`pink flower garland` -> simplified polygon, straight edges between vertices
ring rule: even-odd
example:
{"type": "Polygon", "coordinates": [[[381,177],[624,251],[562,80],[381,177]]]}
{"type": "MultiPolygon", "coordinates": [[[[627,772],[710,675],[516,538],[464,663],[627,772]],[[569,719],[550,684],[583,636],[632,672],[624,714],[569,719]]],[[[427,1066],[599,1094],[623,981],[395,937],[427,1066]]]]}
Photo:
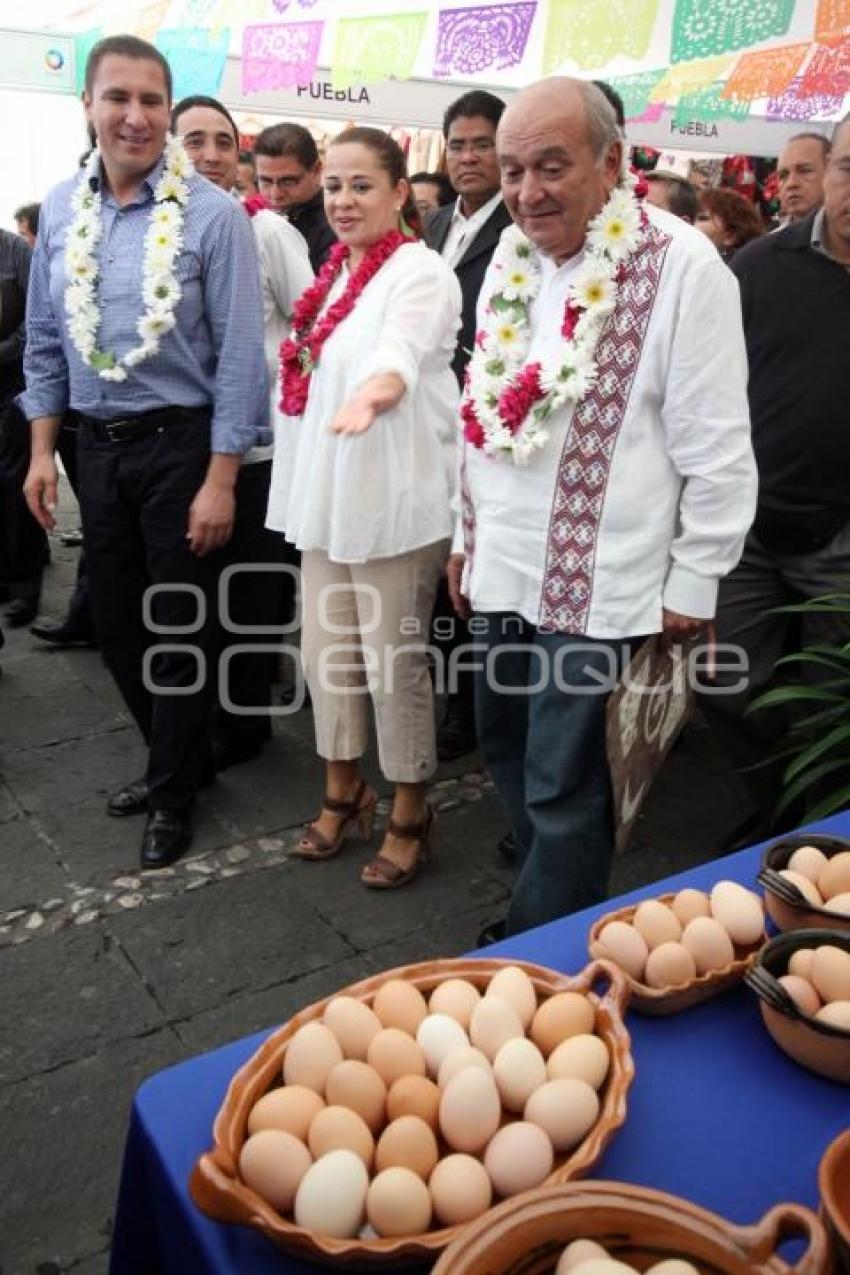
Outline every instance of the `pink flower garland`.
{"type": "Polygon", "coordinates": [[[324,345],[336,328],[351,312],[364,289],[377,272],[402,245],[414,241],[397,231],[392,231],[368,249],[359,267],[353,273],[343,294],[316,323],[317,316],[350,253],[348,246],[338,243],[334,245],[316,280],[303,294],[294,307],[292,336],[281,344],[280,353],[282,390],[281,409],[286,415],[301,416],[306,408],[312,372],[318,362],[324,345]]]}

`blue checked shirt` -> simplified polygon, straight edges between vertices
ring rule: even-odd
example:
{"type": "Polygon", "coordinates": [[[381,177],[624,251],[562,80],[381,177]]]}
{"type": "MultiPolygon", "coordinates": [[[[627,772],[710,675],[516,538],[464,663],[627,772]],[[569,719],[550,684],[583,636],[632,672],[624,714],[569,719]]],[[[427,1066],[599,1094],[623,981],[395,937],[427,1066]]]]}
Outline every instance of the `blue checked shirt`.
{"type": "MultiPolygon", "coordinates": [[[[161,338],[158,353],[128,370],[127,380],[118,383],[104,380],[82,360],[68,334],[64,307],[66,234],[72,219],[70,200],[78,176],[53,188],[42,205],[37,243],[33,256],[27,307],[27,341],[24,364],[26,390],[17,401],[28,419],[60,415],[69,407],[90,416],[108,420],[170,406],[198,407],[212,405],[212,451],[240,455],[256,444],[270,442],[268,376],[264,352],[263,307],[255,244],[250,222],[238,202],[198,174],[191,175],[183,225],[183,247],[174,264],[183,294],[175,310],[176,326],[161,338]]],[[[98,299],[101,317],[97,346],[120,357],[140,342],[135,326],[143,313],[142,287],[144,240],[154,203],[152,194],[165,166],[162,158],[142,182],[135,202],[120,207],[107,189],[102,198],[103,233],[99,245],[100,274],[98,299]]]]}

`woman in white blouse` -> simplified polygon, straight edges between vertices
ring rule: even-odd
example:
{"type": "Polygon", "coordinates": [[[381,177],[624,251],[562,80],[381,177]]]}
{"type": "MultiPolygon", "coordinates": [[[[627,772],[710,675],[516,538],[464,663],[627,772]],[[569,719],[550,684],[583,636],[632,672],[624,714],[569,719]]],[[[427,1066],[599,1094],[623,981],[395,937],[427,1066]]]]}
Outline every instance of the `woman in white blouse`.
{"type": "Polygon", "coordinates": [[[314,861],[337,855],[350,831],[370,837],[377,797],[360,776],[359,763],[367,744],[369,697],[374,708],[381,772],[397,787],[381,852],[365,867],[360,880],[371,888],[395,888],[410,880],[430,849],[431,818],[424,786],[436,767],[432,691],[427,662],[429,623],[436,587],[449,550],[458,389],[450,369],[462,302],[455,274],[417,236],[420,226],[399,146],[381,130],[354,127],[331,144],[325,160],[325,207],[339,242],[318,279],[296,307],[292,338],[282,347],[284,415],[276,441],[268,523],[302,551],[302,660],[313,703],[318,751],[327,766],[326,794],[320,814],[307,828],[297,853],[314,861]]]}

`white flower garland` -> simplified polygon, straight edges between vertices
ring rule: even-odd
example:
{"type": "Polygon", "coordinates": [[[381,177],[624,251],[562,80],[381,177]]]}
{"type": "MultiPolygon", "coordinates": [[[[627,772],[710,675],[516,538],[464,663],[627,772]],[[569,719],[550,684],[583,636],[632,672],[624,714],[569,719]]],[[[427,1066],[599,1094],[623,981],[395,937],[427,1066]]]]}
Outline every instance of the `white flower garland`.
{"type": "Polygon", "coordinates": [[[127,371],[157,352],[160,338],[175,326],[174,310],[182,294],[173,266],[181,249],[184,212],[189,196],[187,181],[194,168],[179,139],[166,138],[164,171],[154,191],[154,205],[144,242],[142,297],[146,308],[135,327],[142,341],[118,360],[113,352],[99,349],[96,340],[101,317],[96,295],[99,281],[98,245],[103,231],[100,190],[92,190],[92,179],[100,177],[100,153],[94,149],[72,195],[73,220],[67,234],[65,261],[67,282],[64,301],[70,336],[83,361],[96,370],[101,379],[118,382],[127,379],[127,371]]]}
{"type": "Polygon", "coordinates": [[[538,253],[516,225],[504,231],[492,262],[504,281],[490,297],[485,327],[478,333],[468,375],[466,398],[477,418],[479,445],[490,457],[509,456],[516,464],[524,463],[549,440],[545,423],[550,414],[565,405],[577,403],[594,384],[597,373],[595,353],[601,331],[616,303],[618,270],[640,244],[644,215],[634,193],[635,179],[627,173],[588,227],[584,261],[569,293],[565,314],[572,312],[575,321],[571,337],[565,337],[557,354],[542,359],[537,375],[542,392],[519,425],[511,417],[510,394],[532,368],[525,368],[531,338],[529,307],[540,291],[541,269],[538,253]]]}

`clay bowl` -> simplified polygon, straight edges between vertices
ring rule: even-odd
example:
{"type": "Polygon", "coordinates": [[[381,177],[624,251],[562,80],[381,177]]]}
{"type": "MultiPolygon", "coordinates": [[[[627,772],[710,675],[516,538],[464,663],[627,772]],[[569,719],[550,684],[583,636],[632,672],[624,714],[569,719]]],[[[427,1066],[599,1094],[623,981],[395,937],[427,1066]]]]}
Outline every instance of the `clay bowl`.
{"type": "MultiPolygon", "coordinates": [[[[283,1058],[292,1035],[305,1023],[320,1019],[331,996],[303,1010],[270,1036],[234,1077],[213,1126],[213,1148],[198,1159],[190,1179],[190,1193],[200,1209],[215,1220],[253,1226],[281,1247],[330,1264],[396,1268],[411,1263],[432,1260],[461,1233],[462,1226],[447,1227],[408,1237],[369,1240],[333,1238],[298,1226],[277,1212],[239,1179],[238,1158],[245,1139],[248,1114],[258,1098],[280,1083],[283,1058]]],[[[334,993],[355,997],[370,1005],[379,987],[390,978],[404,978],[426,994],[448,978],[465,978],[482,989],[502,967],[518,964],[532,979],[539,1001],[557,992],[571,991],[586,994],[595,1005],[595,1030],[609,1048],[612,1068],[600,1093],[601,1109],[598,1121],[572,1153],[558,1157],[548,1183],[563,1182],[588,1173],[626,1117],[626,1095],[634,1076],[629,1036],[622,1019],[630,993],[622,972],[610,962],[595,960],[573,977],[527,962],[480,958],[433,961],[385,972],[334,993]]]]}
{"type": "Polygon", "coordinates": [[[818,1172],[818,1181],[821,1204],[821,1214],[825,1221],[827,1232],[838,1269],[846,1275],[850,1275],[850,1127],[832,1141],[821,1159],[818,1172]]]}
{"type": "MultiPolygon", "coordinates": [[[[680,985],[662,988],[653,988],[633,978],[623,970],[623,976],[631,990],[630,1007],[645,1015],[662,1016],[674,1014],[696,1005],[730,989],[739,983],[755,959],[766,936],[757,943],[749,946],[735,945],[735,958],[730,964],[722,968],[696,977],[680,985]]],[[[638,906],[634,904],[603,915],[591,927],[588,938],[588,950],[592,957],[611,960],[597,939],[601,931],[609,922],[618,921],[631,923],[638,906]]],[[[657,901],[669,906],[675,897],[672,892],[658,897],[657,901]]]]}
{"type": "Polygon", "coordinates": [[[807,835],[798,834],[785,837],[771,844],[765,849],[758,878],[765,890],[765,908],[778,930],[785,931],[806,928],[822,928],[832,930],[843,930],[850,935],[850,918],[809,903],[800,896],[798,900],[785,897],[791,884],[778,877],[779,870],[786,868],[795,850],[804,845],[812,845],[819,849],[829,858],[840,852],[850,851],[850,839],[813,834],[807,835]]]}
{"type": "Polygon", "coordinates": [[[776,1275],[793,1272],[797,1275],[822,1275],[826,1268],[827,1242],[823,1225],[808,1208],[792,1204],[776,1205],[754,1226],[740,1227],[683,1199],[647,1188],[603,1181],[591,1181],[538,1189],[506,1201],[469,1225],[435,1265],[431,1275],[552,1275],[562,1250],[575,1238],[590,1238],[604,1246],[613,1258],[641,1270],[671,1257],[689,1260],[705,1275],[776,1275]],[[793,1236],[805,1236],[807,1249],[792,1268],[776,1252],[779,1243],[793,1236]]]}
{"type": "Polygon", "coordinates": [[[812,1019],[802,1013],[776,980],[787,971],[788,962],[793,952],[799,948],[831,944],[850,952],[850,934],[841,931],[799,930],[778,935],[765,945],[744,981],[759,995],[762,1018],[769,1033],[777,1045],[794,1060],[811,1071],[845,1084],[850,1084],[850,1032],[812,1019]]]}

